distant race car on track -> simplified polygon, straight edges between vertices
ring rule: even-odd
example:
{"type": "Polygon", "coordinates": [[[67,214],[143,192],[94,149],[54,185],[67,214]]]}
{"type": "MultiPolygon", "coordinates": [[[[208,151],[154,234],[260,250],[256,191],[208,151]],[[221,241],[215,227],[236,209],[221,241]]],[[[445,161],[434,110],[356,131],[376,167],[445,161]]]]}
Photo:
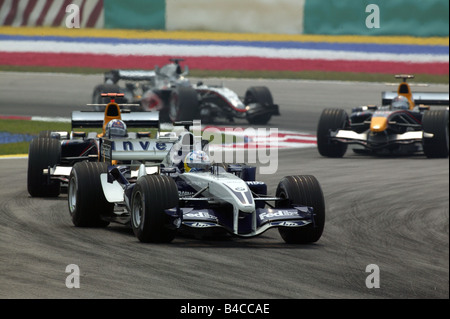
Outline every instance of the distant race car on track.
{"type": "Polygon", "coordinates": [[[153,110],[159,110],[161,121],[168,122],[191,120],[200,118],[203,123],[211,123],[215,120],[220,119],[232,122],[236,119],[245,119],[251,124],[267,124],[273,115],[279,115],[279,106],[274,104],[272,94],[266,86],[255,86],[247,89],[244,97],[240,97],[231,89],[221,86],[209,86],[201,82],[192,85],[186,77],[189,71],[186,65],[183,72],[179,62],[184,59],[170,59],[171,63],[160,68],[158,67],[151,71],[139,70],[112,70],[105,73],[103,84],[97,85],[94,89],[92,99],[94,103],[103,103],[101,93],[110,92],[124,93],[123,103],[139,103],[132,110],[148,111],[153,110]],[[120,79],[127,81],[124,86],[119,86],[120,79]]]}
{"type": "Polygon", "coordinates": [[[413,75],[399,75],[395,77],[403,79],[398,88],[397,92],[382,92],[382,106],[365,106],[353,108],[349,117],[344,109],[326,109],[322,112],[317,129],[317,144],[319,153],[323,156],[330,157],[343,157],[349,144],[358,145],[363,148],[356,148],[354,152],[366,152],[372,154],[408,154],[421,153],[430,158],[447,158],[449,153],[449,93],[411,92],[410,85],[405,81],[413,75]],[[431,109],[430,104],[439,107],[431,109]]]}
{"type": "MultiPolygon", "coordinates": [[[[182,132],[173,132],[161,133],[155,138],[138,139],[133,137],[100,138],[100,162],[85,161],[76,163],[70,173],[68,189],[68,207],[74,225],[78,227],[106,227],[111,221],[130,226],[138,239],[143,242],[171,242],[179,231],[199,235],[230,234],[237,237],[248,238],[257,236],[271,228],[277,228],[285,242],[298,244],[315,242],[322,236],[325,220],[325,206],[322,190],[317,180],[311,175],[289,176],[282,178],[278,185],[275,196],[268,196],[266,183],[255,180],[256,167],[245,165],[212,163],[201,139],[186,129],[182,132]]],[[[174,123],[189,128],[193,121],[174,123]]]]}
{"type": "MultiPolygon", "coordinates": [[[[99,138],[107,135],[109,127],[115,121],[121,121],[130,128],[142,128],[146,131],[136,133],[130,132],[129,135],[137,138],[148,137],[151,129],[159,128],[158,112],[122,112],[115,100],[124,95],[115,93],[106,93],[102,96],[110,102],[102,105],[104,112],[88,111],[72,111],[71,126],[73,131],[67,132],[53,131],[49,130],[40,132],[39,136],[31,141],[29,148],[27,186],[29,194],[34,197],[55,197],[59,195],[62,187],[67,186],[68,177],[74,164],[81,161],[99,161],[99,138]],[[59,170],[54,171],[57,165],[59,170]]],[[[129,105],[122,105],[122,107],[129,107],[129,105]]]]}

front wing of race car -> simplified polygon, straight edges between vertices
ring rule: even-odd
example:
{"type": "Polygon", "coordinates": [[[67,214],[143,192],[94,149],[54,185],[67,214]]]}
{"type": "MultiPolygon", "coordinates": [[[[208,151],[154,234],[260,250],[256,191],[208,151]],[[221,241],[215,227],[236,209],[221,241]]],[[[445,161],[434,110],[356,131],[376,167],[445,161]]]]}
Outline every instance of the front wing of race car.
{"type": "Polygon", "coordinates": [[[368,131],[360,133],[350,130],[341,129],[330,133],[330,141],[338,142],[348,144],[355,144],[363,146],[367,149],[372,150],[379,150],[395,144],[401,144],[405,145],[410,144],[422,143],[425,138],[432,138],[434,135],[421,131],[411,131],[400,134],[373,134],[372,132],[368,131]]]}
{"type": "Polygon", "coordinates": [[[252,103],[247,106],[247,117],[258,117],[268,115],[272,115],[276,116],[280,115],[279,108],[280,107],[276,104],[266,105],[262,105],[259,103],[252,103]]]}
{"type": "MultiPolygon", "coordinates": [[[[264,194],[257,194],[256,189],[252,190],[249,186],[258,183],[253,181],[245,181],[229,172],[211,172],[185,173],[180,175],[177,181],[179,192],[189,194],[190,190],[192,195],[180,196],[180,203],[185,203],[178,209],[165,211],[171,216],[181,219],[181,225],[195,229],[215,228],[219,227],[234,235],[241,237],[253,237],[261,234],[272,227],[302,227],[314,222],[313,208],[299,205],[286,206],[279,208],[268,203],[281,201],[281,198],[268,196],[264,194]]],[[[259,189],[266,188],[264,183],[258,182],[259,189]]]]}
{"type": "Polygon", "coordinates": [[[276,227],[301,227],[313,223],[314,221],[312,208],[304,206],[296,206],[292,208],[257,208],[254,212],[250,213],[235,212],[232,214],[220,210],[216,210],[211,208],[197,209],[189,207],[180,208],[181,215],[176,209],[166,210],[166,213],[175,220],[182,215],[181,224],[182,226],[194,229],[221,228],[234,235],[241,237],[253,237],[261,234],[271,228],[276,227]]]}

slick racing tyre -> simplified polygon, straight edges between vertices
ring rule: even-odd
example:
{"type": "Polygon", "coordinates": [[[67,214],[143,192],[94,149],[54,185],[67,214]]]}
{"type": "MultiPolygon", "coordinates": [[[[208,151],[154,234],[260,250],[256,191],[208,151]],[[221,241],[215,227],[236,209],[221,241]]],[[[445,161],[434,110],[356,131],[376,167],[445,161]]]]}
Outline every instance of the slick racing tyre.
{"type": "Polygon", "coordinates": [[[276,208],[290,208],[294,205],[299,205],[313,207],[314,218],[314,222],[305,226],[297,227],[282,227],[278,228],[280,235],[286,243],[293,244],[305,244],[315,242],[319,240],[323,232],[325,221],[325,203],[322,190],[318,181],[314,176],[306,175],[302,176],[288,176],[283,178],[279,183],[276,192],[276,196],[284,199],[276,203],[276,208]]]}
{"type": "Polygon", "coordinates": [[[56,165],[60,163],[61,155],[61,148],[60,141],[52,138],[34,138],[29,145],[28,162],[27,187],[29,194],[33,197],[57,197],[60,193],[60,181],[56,180],[50,180],[49,176],[43,174],[43,170],[56,165]]]}
{"type": "Polygon", "coordinates": [[[91,162],[83,161],[75,164],[70,174],[68,190],[68,205],[73,224],[78,227],[105,227],[110,223],[101,219],[101,216],[107,216],[113,214],[114,204],[108,202],[105,197],[102,189],[100,175],[107,172],[107,163],[101,162],[91,162]]]}
{"type": "Polygon", "coordinates": [[[199,118],[200,114],[199,109],[199,104],[197,92],[191,87],[180,87],[175,90],[171,92],[169,104],[169,117],[172,122],[181,121],[188,121],[193,120],[199,118]]]}
{"type": "Polygon", "coordinates": [[[422,123],[424,132],[433,134],[432,138],[424,136],[423,141],[423,147],[425,155],[429,158],[447,158],[449,154],[449,112],[446,110],[429,110],[424,113],[422,123]]]}
{"type": "Polygon", "coordinates": [[[345,128],[347,124],[348,120],[348,116],[344,109],[325,109],[322,113],[318,123],[317,134],[317,144],[319,153],[323,156],[336,158],[343,157],[347,150],[347,144],[342,143],[333,141],[330,140],[330,132],[345,128]]]}
{"type": "MultiPolygon", "coordinates": [[[[263,108],[265,108],[273,105],[273,99],[272,95],[270,91],[267,87],[263,86],[259,86],[257,87],[252,87],[248,88],[245,94],[244,100],[244,104],[247,105],[254,103],[259,104],[263,108]]],[[[271,118],[272,113],[263,113],[259,115],[247,116],[247,120],[250,124],[259,125],[263,125],[268,123],[271,118]]]]}
{"type": "Polygon", "coordinates": [[[132,193],[131,206],[131,223],[133,231],[136,236],[141,242],[166,243],[172,241],[176,234],[176,229],[173,225],[169,225],[169,217],[164,210],[177,207],[179,198],[176,184],[173,179],[167,176],[157,175],[147,175],[138,179],[132,193]]]}

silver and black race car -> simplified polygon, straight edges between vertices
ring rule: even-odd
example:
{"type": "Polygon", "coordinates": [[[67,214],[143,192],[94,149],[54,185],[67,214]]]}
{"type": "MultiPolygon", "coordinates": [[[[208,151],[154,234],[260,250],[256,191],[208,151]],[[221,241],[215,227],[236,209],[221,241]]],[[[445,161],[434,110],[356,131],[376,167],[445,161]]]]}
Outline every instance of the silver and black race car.
{"type": "Polygon", "coordinates": [[[357,153],[384,154],[408,154],[421,153],[430,158],[447,158],[449,153],[449,109],[441,106],[449,105],[449,93],[438,93],[422,92],[412,93],[406,79],[414,77],[411,75],[399,75],[395,77],[403,79],[398,88],[397,92],[382,92],[382,107],[371,105],[353,108],[350,117],[344,109],[326,109],[322,112],[317,129],[317,145],[319,153],[326,157],[343,157],[349,144],[359,145],[353,150],[357,153]],[[438,106],[436,109],[431,109],[430,105],[438,106]]]}
{"type": "Polygon", "coordinates": [[[81,161],[99,161],[99,139],[105,135],[109,123],[116,120],[122,120],[129,128],[146,129],[141,132],[130,132],[129,135],[136,138],[148,137],[151,129],[159,130],[159,123],[158,112],[127,112],[120,109],[130,105],[117,104],[116,99],[122,98],[124,94],[110,93],[104,93],[103,97],[110,101],[102,105],[104,112],[92,111],[73,111],[71,119],[71,132],[55,131],[48,130],[40,132],[38,136],[32,140],[29,147],[28,160],[27,185],[29,194],[34,197],[57,197],[69,180],[61,173],[65,172],[67,176],[74,164],[81,161]],[[59,178],[51,178],[55,173],[59,178]],[[58,165],[58,172],[53,170],[58,165]]]}
{"type": "Polygon", "coordinates": [[[192,85],[186,77],[189,72],[188,65],[182,70],[180,63],[184,59],[170,59],[171,63],[160,68],[158,67],[151,71],[141,70],[112,70],[104,74],[104,83],[96,86],[92,97],[93,103],[103,103],[101,93],[108,92],[124,93],[124,97],[121,103],[139,104],[134,110],[146,111],[155,110],[160,111],[160,117],[163,122],[170,122],[190,120],[201,118],[202,122],[208,124],[219,118],[231,122],[235,119],[243,119],[252,124],[265,124],[269,122],[272,116],[280,114],[278,105],[274,104],[272,94],[266,86],[255,86],[247,89],[244,97],[240,97],[232,90],[223,86],[210,86],[200,82],[192,85]],[[126,81],[124,87],[118,84],[120,80],[126,81]]]}
{"type": "Polygon", "coordinates": [[[187,232],[198,236],[205,235],[229,234],[243,238],[256,237],[271,228],[277,228],[285,242],[302,244],[316,242],[322,236],[325,220],[325,205],[322,190],[316,178],[310,175],[286,176],[279,182],[275,196],[268,196],[266,184],[255,179],[255,167],[245,165],[213,163],[209,160],[201,141],[201,136],[196,136],[187,130],[180,134],[162,133],[155,139],[114,139],[102,138],[100,142],[101,162],[77,162],[70,173],[68,189],[68,204],[73,223],[78,227],[106,227],[111,221],[130,226],[138,239],[143,242],[171,242],[179,232],[187,232]],[[176,156],[184,147],[188,147],[188,154],[180,159],[176,156]]]}

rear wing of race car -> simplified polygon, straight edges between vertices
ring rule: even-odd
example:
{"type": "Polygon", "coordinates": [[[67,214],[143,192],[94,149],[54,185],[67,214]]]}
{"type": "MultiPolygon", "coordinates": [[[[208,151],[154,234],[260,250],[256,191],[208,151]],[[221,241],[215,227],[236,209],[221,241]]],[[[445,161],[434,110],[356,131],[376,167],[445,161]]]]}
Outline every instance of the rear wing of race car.
{"type": "MultiPolygon", "coordinates": [[[[422,104],[429,105],[449,105],[449,93],[433,92],[415,92],[411,94],[416,105],[422,104]]],[[[399,94],[396,92],[382,92],[382,105],[390,105],[393,98],[394,98],[399,94]]]]}
{"type": "Polygon", "coordinates": [[[412,106],[421,104],[426,105],[449,105],[449,92],[412,92],[411,88],[407,80],[415,77],[414,75],[408,74],[399,74],[394,76],[397,79],[402,79],[402,81],[398,87],[397,92],[382,92],[382,104],[383,106],[391,104],[393,99],[397,96],[400,95],[407,97],[410,102],[412,106]]]}
{"type": "Polygon", "coordinates": [[[112,81],[112,83],[116,84],[119,80],[140,81],[150,81],[155,78],[156,74],[155,71],[139,70],[123,70],[115,69],[117,70],[112,70],[104,73],[104,81],[107,82],[112,81]]]}
{"type": "MultiPolygon", "coordinates": [[[[121,118],[125,123],[128,127],[147,128],[156,128],[159,130],[160,125],[159,118],[159,111],[153,111],[151,112],[140,112],[122,113],[121,118]]],[[[105,116],[104,112],[80,111],[74,111],[72,114],[71,124],[72,122],[72,128],[102,128],[104,122],[105,116]]]]}

